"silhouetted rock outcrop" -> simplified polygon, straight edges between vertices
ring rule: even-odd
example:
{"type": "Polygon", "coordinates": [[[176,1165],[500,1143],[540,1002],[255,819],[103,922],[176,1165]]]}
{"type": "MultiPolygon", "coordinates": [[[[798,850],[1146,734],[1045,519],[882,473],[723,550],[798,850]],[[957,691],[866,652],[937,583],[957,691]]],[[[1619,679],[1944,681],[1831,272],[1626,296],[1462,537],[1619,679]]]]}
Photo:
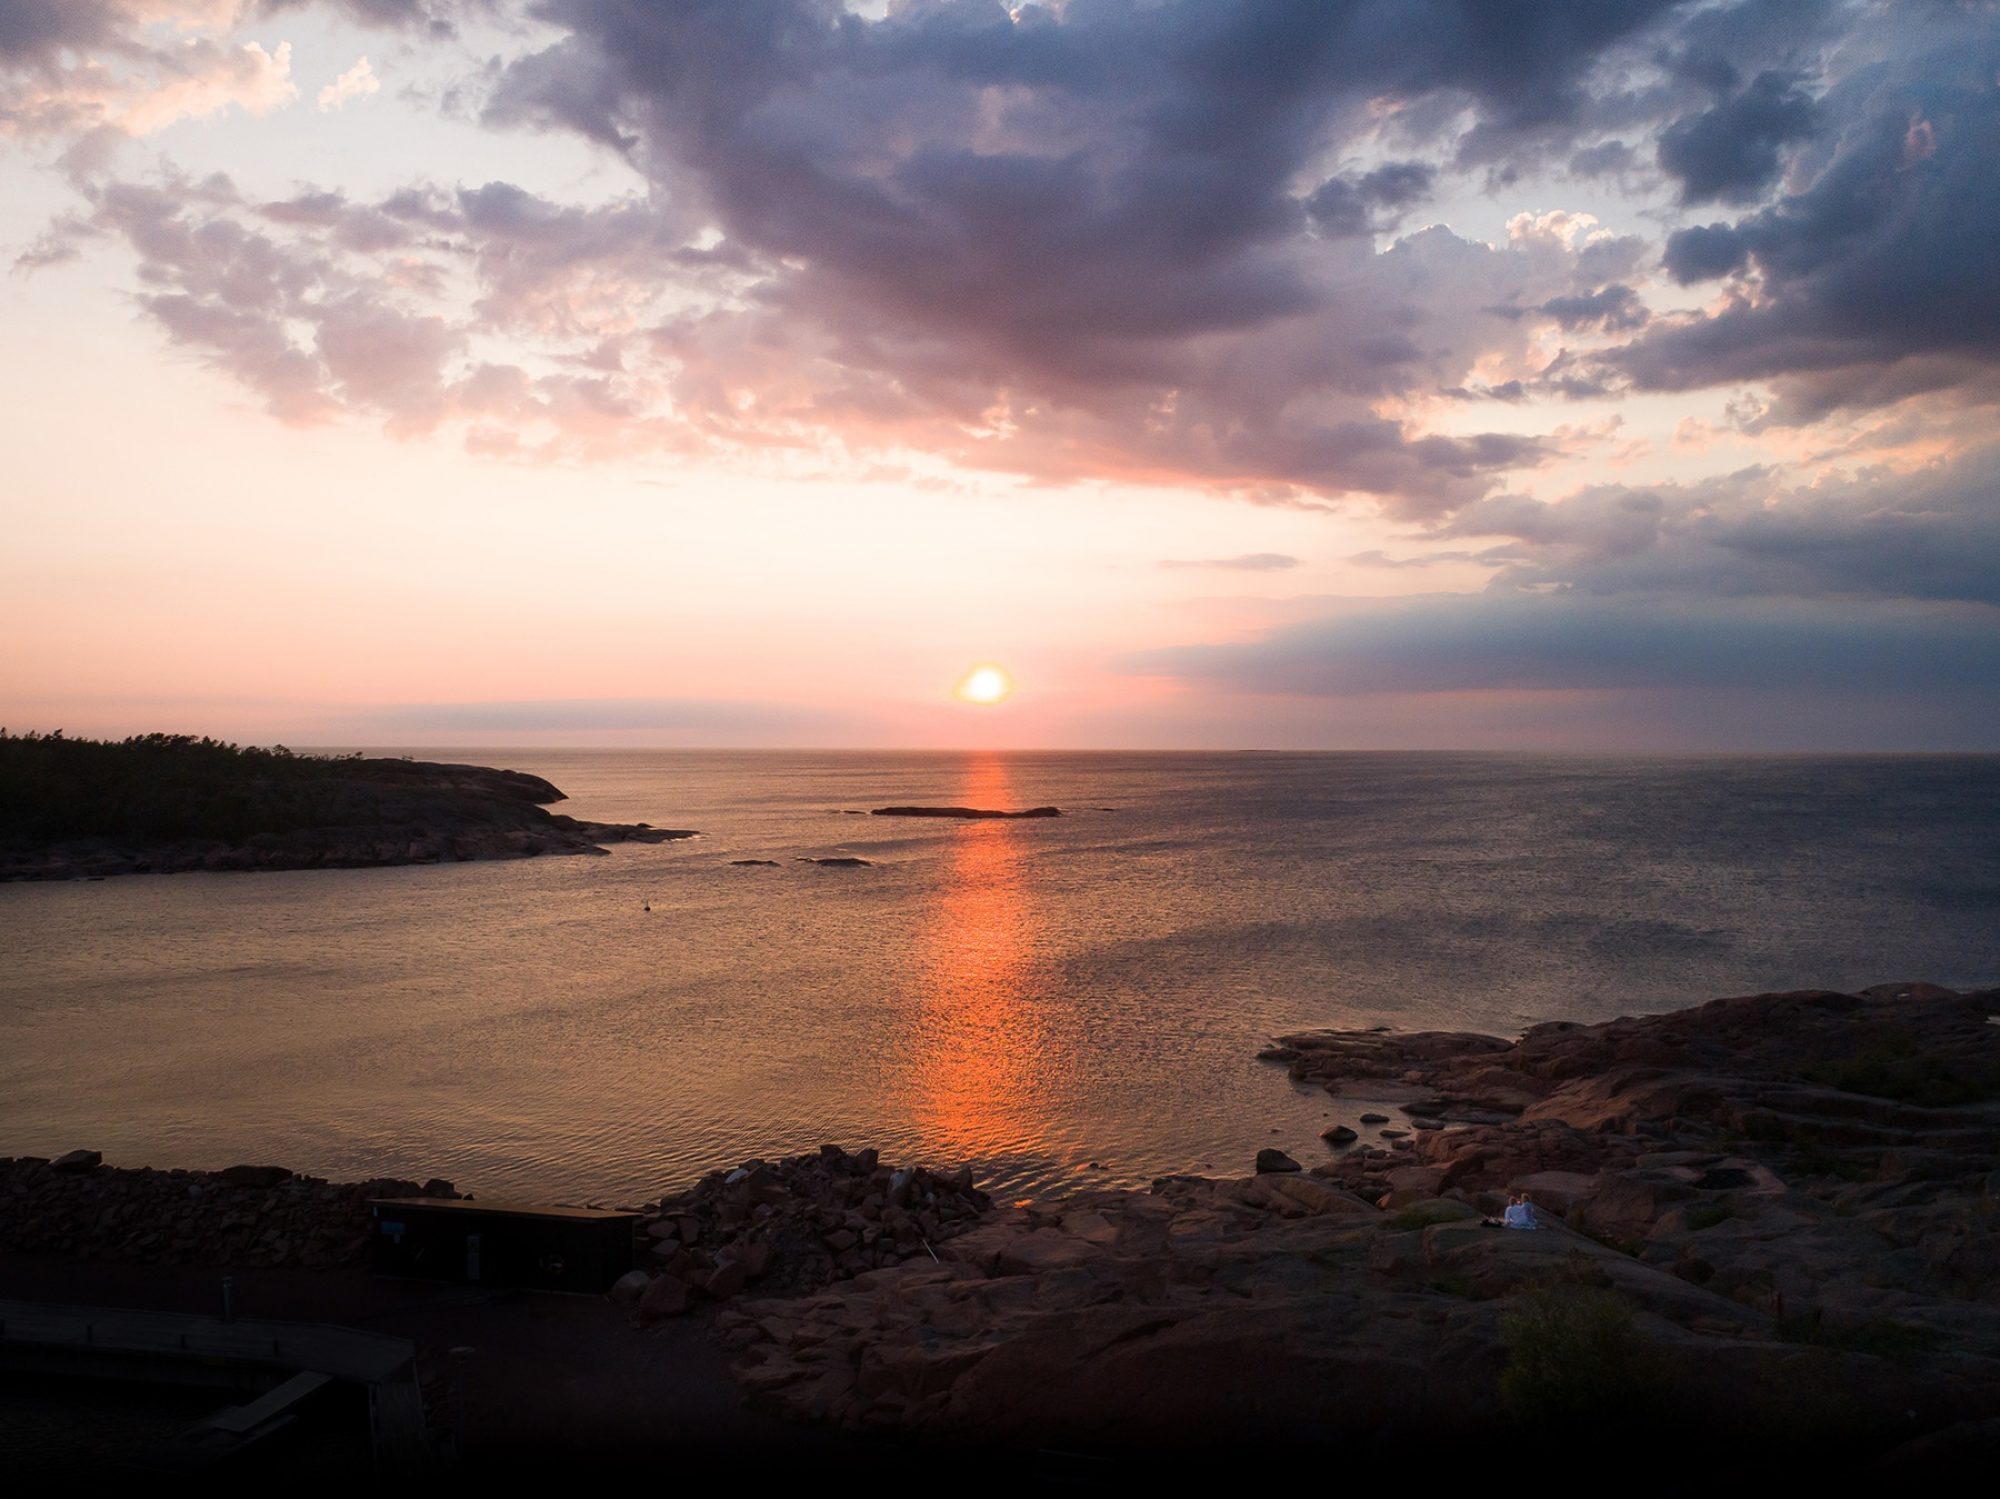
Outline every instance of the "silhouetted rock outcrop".
{"type": "Polygon", "coordinates": [[[565,795],[543,778],[511,770],[386,758],[304,756],[159,734],[117,743],[0,735],[0,879],[60,879],[130,873],[343,868],[603,852],[601,844],[624,841],[657,842],[694,836],[692,831],[583,821],[544,810],[565,795]]]}

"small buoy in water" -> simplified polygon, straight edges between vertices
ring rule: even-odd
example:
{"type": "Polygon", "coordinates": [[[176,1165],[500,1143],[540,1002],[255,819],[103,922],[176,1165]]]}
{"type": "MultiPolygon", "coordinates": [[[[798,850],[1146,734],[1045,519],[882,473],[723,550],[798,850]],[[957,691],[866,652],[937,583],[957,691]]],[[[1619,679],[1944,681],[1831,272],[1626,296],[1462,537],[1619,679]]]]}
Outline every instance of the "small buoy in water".
{"type": "Polygon", "coordinates": [[[650,901],[643,904],[643,910],[649,913],[651,910],[650,901]]]}

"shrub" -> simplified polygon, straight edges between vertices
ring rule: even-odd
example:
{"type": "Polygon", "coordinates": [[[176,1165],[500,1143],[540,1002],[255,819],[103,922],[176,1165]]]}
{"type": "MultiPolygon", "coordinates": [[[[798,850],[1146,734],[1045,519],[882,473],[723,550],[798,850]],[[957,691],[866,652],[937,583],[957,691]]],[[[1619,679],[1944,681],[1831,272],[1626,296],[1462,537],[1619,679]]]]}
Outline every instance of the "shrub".
{"type": "Polygon", "coordinates": [[[1899,1323],[1879,1317],[1829,1324],[1818,1307],[1781,1319],[1775,1328],[1779,1337],[1790,1342],[1873,1355],[1899,1361],[1936,1348],[1941,1340],[1932,1328],[1899,1323]]]}
{"type": "Polygon", "coordinates": [[[1441,1223],[1467,1220],[1468,1215],[1462,1203],[1437,1201],[1416,1203],[1403,1210],[1393,1221],[1393,1226],[1400,1231],[1418,1230],[1441,1223]]]}
{"type": "Polygon", "coordinates": [[[1851,1055],[1818,1059],[1801,1070],[1802,1079],[1837,1090],[1932,1108],[1957,1106],[2000,1098],[2000,1069],[1977,1060],[1957,1061],[1922,1053],[1917,1037],[1905,1027],[1878,1026],[1866,1045],[1851,1055]]]}
{"type": "Polygon", "coordinates": [[[1523,1292],[1502,1322],[1502,1336],[1510,1359],[1498,1383],[1502,1407],[1515,1419],[1531,1425],[1587,1419],[1599,1426],[1620,1424],[1646,1410],[1658,1383],[1651,1351],[1634,1326],[1632,1303],[1614,1291],[1595,1286],[1561,1282],[1523,1292]]]}

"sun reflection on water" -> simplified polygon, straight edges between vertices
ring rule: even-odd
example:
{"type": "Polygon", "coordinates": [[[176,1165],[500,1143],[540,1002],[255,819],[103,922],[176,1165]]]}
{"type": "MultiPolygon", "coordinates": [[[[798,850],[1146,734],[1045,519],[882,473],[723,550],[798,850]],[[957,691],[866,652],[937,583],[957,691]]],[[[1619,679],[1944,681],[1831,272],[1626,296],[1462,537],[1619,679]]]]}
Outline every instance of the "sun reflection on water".
{"type": "MultiPolygon", "coordinates": [[[[911,1082],[913,1123],[950,1158],[969,1160],[1040,1152],[1047,1147],[1036,1099],[1045,1084],[1047,1033],[1029,984],[1036,922],[1022,829],[1010,821],[967,822],[953,829],[949,880],[928,932],[916,1021],[917,1046],[911,1082]]],[[[1001,809],[1014,805],[1006,763],[993,755],[970,762],[959,800],[967,805],[1001,809]]]]}

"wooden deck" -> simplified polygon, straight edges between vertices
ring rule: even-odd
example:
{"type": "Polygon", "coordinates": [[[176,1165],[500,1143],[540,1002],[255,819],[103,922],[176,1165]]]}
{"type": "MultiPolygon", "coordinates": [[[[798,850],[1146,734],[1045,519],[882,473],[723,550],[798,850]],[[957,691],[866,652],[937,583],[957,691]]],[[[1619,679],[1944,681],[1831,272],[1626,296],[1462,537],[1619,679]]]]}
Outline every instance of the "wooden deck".
{"type": "Polygon", "coordinates": [[[282,1375],[271,1392],[245,1406],[226,1410],[203,1425],[217,1432],[241,1435],[270,1426],[270,1419],[333,1379],[366,1387],[377,1467],[386,1472],[407,1472],[430,1459],[416,1374],[414,1345],[407,1340],[327,1324],[235,1319],[180,1313],[0,1300],[0,1361],[11,1367],[50,1368],[171,1381],[212,1382],[217,1374],[282,1375]]]}

